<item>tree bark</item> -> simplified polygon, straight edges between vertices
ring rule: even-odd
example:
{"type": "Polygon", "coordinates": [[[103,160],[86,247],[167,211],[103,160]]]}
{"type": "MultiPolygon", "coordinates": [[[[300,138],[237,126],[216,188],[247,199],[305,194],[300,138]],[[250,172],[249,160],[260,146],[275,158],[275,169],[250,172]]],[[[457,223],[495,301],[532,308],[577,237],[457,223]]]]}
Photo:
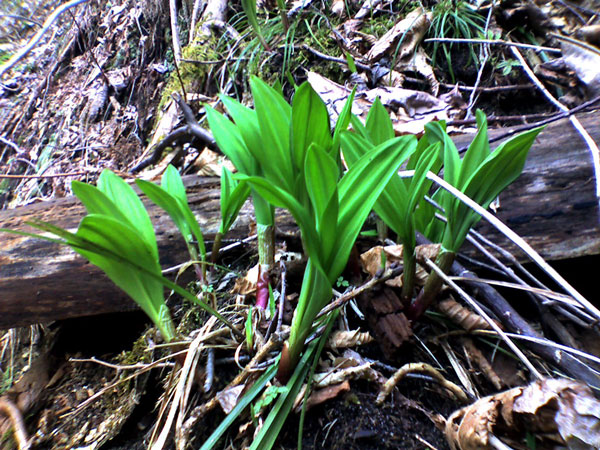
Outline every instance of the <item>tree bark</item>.
{"type": "MultiPolygon", "coordinates": [[[[522,176],[501,195],[498,216],[524,238],[549,261],[600,253],[600,235],[598,203],[595,194],[595,183],[590,154],[583,141],[565,119],[546,127],[533,147],[522,176]]],[[[0,233],[0,329],[79,316],[134,309],[134,303],[108,280],[103,273],[66,247],[37,239],[0,233]]],[[[85,211],[75,198],[66,198],[0,212],[0,227],[33,232],[24,222],[36,218],[74,231],[85,211]]],[[[217,231],[220,218],[219,179],[192,176],[185,179],[191,206],[208,240],[212,239],[217,231]]],[[[168,216],[158,208],[146,202],[155,227],[163,269],[178,264],[188,259],[185,244],[168,216]]],[[[253,219],[251,206],[246,205],[228,237],[246,237],[253,219]]],[[[594,113],[577,115],[596,142],[600,142],[600,123],[594,113]]],[[[499,244],[514,252],[514,246],[483,222],[479,229],[499,244]]],[[[290,227],[293,223],[289,215],[279,215],[278,227],[290,227]]],[[[454,138],[459,147],[470,142],[472,135],[454,138]]],[[[491,137],[503,133],[506,129],[490,131],[491,137]]],[[[466,246],[465,253],[473,252],[466,246]]]]}

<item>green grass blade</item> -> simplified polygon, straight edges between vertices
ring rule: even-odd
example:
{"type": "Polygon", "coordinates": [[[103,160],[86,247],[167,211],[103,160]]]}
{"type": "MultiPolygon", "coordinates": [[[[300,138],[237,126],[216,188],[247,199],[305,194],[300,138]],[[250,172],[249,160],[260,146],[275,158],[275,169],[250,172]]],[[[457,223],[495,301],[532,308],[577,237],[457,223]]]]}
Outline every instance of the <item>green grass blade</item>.
{"type": "Polygon", "coordinates": [[[200,450],[210,450],[214,448],[222,436],[244,410],[262,391],[268,382],[275,376],[277,369],[277,362],[276,362],[263,373],[253,384],[237,403],[236,405],[203,444],[200,450]]]}

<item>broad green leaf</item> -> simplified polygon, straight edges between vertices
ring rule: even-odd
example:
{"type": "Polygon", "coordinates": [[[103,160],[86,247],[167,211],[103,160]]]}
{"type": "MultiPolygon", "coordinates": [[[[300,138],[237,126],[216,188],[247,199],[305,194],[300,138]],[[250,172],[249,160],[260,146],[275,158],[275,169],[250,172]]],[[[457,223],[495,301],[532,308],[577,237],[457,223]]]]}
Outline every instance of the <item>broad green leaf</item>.
{"type": "MultiPolygon", "coordinates": [[[[142,192],[156,204],[167,212],[183,236],[186,243],[191,244],[195,237],[201,255],[204,259],[206,252],[202,232],[194,215],[188,205],[184,187],[179,177],[180,186],[175,187],[171,186],[172,189],[176,189],[183,188],[183,194],[179,192],[179,197],[170,194],[166,189],[155,184],[144,180],[136,180],[136,183],[142,192]],[[183,201],[180,199],[183,195],[183,201]]],[[[171,180],[171,183],[177,185],[177,181],[171,180]]]]}
{"type": "Polygon", "coordinates": [[[101,174],[98,180],[98,189],[102,191],[121,210],[122,214],[126,216],[128,221],[146,243],[156,259],[158,259],[158,251],[153,226],[148,214],[142,202],[131,186],[122,179],[109,170],[104,170],[101,174]]]}
{"type": "Polygon", "coordinates": [[[294,179],[293,174],[293,165],[290,148],[291,107],[279,93],[257,77],[253,77],[250,83],[259,124],[263,141],[263,147],[268,156],[267,161],[262,167],[265,172],[269,174],[273,183],[277,177],[279,185],[286,188],[288,192],[292,192],[294,179]]]}
{"type": "Polygon", "coordinates": [[[476,112],[476,118],[478,126],[478,131],[468,148],[462,161],[461,170],[456,186],[460,190],[464,189],[467,181],[475,172],[490,154],[489,139],[487,129],[487,121],[484,113],[479,108],[476,112]]]}
{"type": "Polygon", "coordinates": [[[265,167],[268,163],[269,153],[265,151],[257,116],[256,111],[250,109],[231,97],[225,96],[220,96],[223,103],[238,129],[241,137],[250,153],[259,164],[254,163],[255,172],[250,173],[244,172],[249,176],[260,175],[260,166],[265,167]]]}
{"type": "Polygon", "coordinates": [[[390,116],[378,97],[377,96],[371,107],[367,116],[365,126],[369,134],[371,140],[373,144],[378,145],[386,141],[395,137],[395,134],[390,116]]]}
{"type": "MultiPolygon", "coordinates": [[[[535,139],[543,128],[537,128],[523,133],[502,144],[490,155],[486,159],[468,180],[463,191],[466,195],[485,208],[510,184],[519,176],[522,171],[529,151],[535,139]]],[[[457,252],[470,229],[481,217],[457,199],[453,199],[451,210],[446,212],[451,224],[451,238],[445,236],[444,243],[447,249],[457,252]]]]}
{"type": "MultiPolygon", "coordinates": [[[[415,150],[416,144],[415,136],[404,136],[399,138],[395,138],[377,146],[364,155],[351,167],[338,184],[339,199],[338,238],[336,243],[337,253],[327,265],[332,268],[328,275],[332,284],[345,266],[350,251],[363,224],[378,198],[398,168],[410,155],[415,150]]],[[[343,133],[341,140],[342,148],[345,153],[346,133],[343,133]]]]}
{"type": "Polygon", "coordinates": [[[177,169],[173,165],[169,164],[167,168],[163,174],[161,180],[161,187],[167,192],[171,195],[176,198],[181,202],[187,204],[187,199],[186,190],[180,175],[177,169]]]}
{"type": "Polygon", "coordinates": [[[432,169],[436,162],[441,148],[440,142],[429,146],[422,154],[420,160],[417,164],[415,169],[415,173],[411,181],[409,189],[410,202],[408,206],[408,212],[412,214],[423,197],[431,187],[432,182],[426,178],[428,172],[432,169]]]}
{"type": "MultiPolygon", "coordinates": [[[[321,230],[321,219],[336,189],[338,178],[338,166],[334,160],[322,147],[317,144],[313,143],[308,149],[306,157],[304,170],[307,190],[312,204],[317,230],[321,230]]],[[[335,228],[335,224],[328,224],[332,226],[335,228]]]]}
{"type": "Polygon", "coordinates": [[[355,86],[347,99],[345,104],[337,119],[333,135],[332,153],[331,156],[334,156],[337,162],[339,163],[339,141],[341,132],[346,131],[350,123],[351,112],[354,98],[356,90],[355,86]]]}
{"type": "Polygon", "coordinates": [[[461,168],[461,161],[456,147],[446,132],[444,123],[436,122],[431,122],[425,126],[426,134],[428,141],[433,144],[433,143],[440,142],[442,146],[444,166],[444,180],[456,187],[461,168]]]}
{"type": "Polygon", "coordinates": [[[245,174],[252,175],[257,174],[258,168],[256,160],[250,152],[247,147],[238,128],[232,122],[210,107],[206,105],[205,109],[208,122],[212,133],[219,148],[232,162],[238,171],[245,174]]]}
{"type": "Polygon", "coordinates": [[[302,232],[304,246],[309,257],[313,257],[317,261],[321,261],[320,242],[315,226],[313,218],[307,209],[302,205],[291,195],[282,189],[275,186],[266,179],[259,177],[249,177],[239,174],[238,178],[249,183],[256,192],[272,205],[288,209],[294,218],[302,232]]]}
{"type": "Polygon", "coordinates": [[[88,214],[102,214],[123,222],[130,222],[126,216],[115,204],[110,198],[96,187],[95,186],[77,181],[73,181],[71,185],[74,194],[84,205],[88,214]]]}
{"type": "Polygon", "coordinates": [[[356,115],[352,114],[351,113],[350,120],[350,124],[352,125],[352,129],[362,137],[368,141],[373,145],[375,145],[374,144],[371,139],[370,133],[368,131],[366,127],[356,115]]]}
{"type": "MultiPolygon", "coordinates": [[[[172,322],[164,301],[163,286],[159,281],[139,271],[133,269],[131,265],[105,256],[96,252],[77,247],[73,247],[75,251],[103,270],[111,280],[128,294],[153,321],[159,328],[168,342],[174,338],[174,332],[172,322]]],[[[147,247],[137,231],[129,226],[110,217],[92,214],[83,218],[76,234],[78,238],[92,243],[115,254],[120,255],[127,261],[131,261],[158,276],[162,276],[160,266],[157,259],[147,251],[147,247]]]]}
{"type": "Polygon", "coordinates": [[[312,143],[317,144],[327,151],[332,146],[332,140],[329,125],[329,117],[326,106],[321,99],[308,82],[304,82],[296,91],[292,103],[292,125],[291,129],[292,137],[292,148],[294,161],[296,169],[302,171],[305,167],[304,162],[307,150],[312,143]]]}

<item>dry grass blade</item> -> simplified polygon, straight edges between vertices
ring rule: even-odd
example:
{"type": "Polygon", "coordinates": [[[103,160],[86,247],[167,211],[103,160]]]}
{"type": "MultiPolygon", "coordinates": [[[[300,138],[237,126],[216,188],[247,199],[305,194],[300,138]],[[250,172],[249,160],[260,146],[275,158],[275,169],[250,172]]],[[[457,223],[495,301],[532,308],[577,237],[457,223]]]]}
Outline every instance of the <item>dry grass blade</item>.
{"type": "Polygon", "coordinates": [[[521,361],[523,362],[536,378],[540,379],[544,378],[528,359],[524,354],[505,333],[470,296],[455,283],[429,259],[427,259],[426,264],[433,270],[451,287],[472,307],[481,315],[502,338],[521,361]]]}
{"type": "MultiPolygon", "coordinates": [[[[528,243],[492,214],[439,177],[429,171],[427,178],[431,180],[458,198],[468,206],[483,217],[522,250],[534,262],[547,274],[551,277],[568,293],[577,301],[582,308],[586,310],[597,319],[600,320],[600,311],[590,302],[584,297],[572,286],[531,247],[528,243]]],[[[401,171],[400,176],[412,176],[414,171],[401,171]]]]}

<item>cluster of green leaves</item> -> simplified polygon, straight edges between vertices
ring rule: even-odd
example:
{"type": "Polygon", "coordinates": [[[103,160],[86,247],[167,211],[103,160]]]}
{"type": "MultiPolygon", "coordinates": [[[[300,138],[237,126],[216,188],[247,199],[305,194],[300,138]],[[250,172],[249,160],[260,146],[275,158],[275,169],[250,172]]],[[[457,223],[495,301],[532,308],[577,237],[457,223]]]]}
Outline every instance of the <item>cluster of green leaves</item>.
{"type": "Polygon", "coordinates": [[[347,172],[342,175],[339,152],[339,143],[344,147],[349,135],[342,132],[349,123],[351,99],[338,119],[335,129],[331,133],[327,109],[316,92],[306,83],[297,89],[291,107],[281,94],[257,78],[252,78],[251,83],[255,109],[250,109],[229,98],[222,98],[236,125],[210,108],[207,113],[212,132],[219,144],[224,143],[224,152],[235,156],[251,154],[259,165],[248,171],[249,160],[241,161],[240,179],[245,180],[258,194],[272,205],[287,209],[295,219],[301,231],[305,252],[309,258],[284,360],[292,371],[298,360],[317,314],[331,297],[333,284],[344,269],[353,244],[365,220],[381,192],[400,165],[416,149],[416,140],[413,136],[392,139],[375,146],[359,158],[347,172]]]}
{"type": "MultiPolygon", "coordinates": [[[[530,148],[537,136],[543,128],[539,127],[522,133],[502,143],[492,153],[490,150],[486,116],[481,110],[477,110],[476,115],[478,131],[462,159],[455,145],[446,132],[444,123],[434,122],[427,125],[424,139],[428,142],[441,144],[443,151],[444,165],[444,180],[486,209],[498,195],[521,174],[530,148]]],[[[420,209],[418,218],[427,237],[436,242],[441,242],[444,249],[456,253],[462,245],[470,229],[482,217],[449,192],[440,188],[433,196],[434,200],[444,208],[447,219],[446,226],[433,218],[433,207],[424,205],[420,209]]]]}
{"type": "MultiPolygon", "coordinates": [[[[415,246],[416,246],[414,213],[425,193],[429,191],[432,183],[425,177],[430,170],[437,172],[441,167],[440,144],[430,144],[425,140],[420,140],[409,160],[406,169],[415,170],[414,177],[405,179],[397,175],[393,176],[375,204],[374,210],[378,215],[397,235],[403,246],[404,273],[403,288],[403,297],[409,300],[412,296],[416,267],[415,246]]],[[[351,121],[355,133],[348,134],[344,155],[347,163],[350,167],[363,155],[375,146],[393,139],[395,135],[392,122],[380,100],[376,99],[368,114],[364,125],[354,115],[351,121]]]]}

